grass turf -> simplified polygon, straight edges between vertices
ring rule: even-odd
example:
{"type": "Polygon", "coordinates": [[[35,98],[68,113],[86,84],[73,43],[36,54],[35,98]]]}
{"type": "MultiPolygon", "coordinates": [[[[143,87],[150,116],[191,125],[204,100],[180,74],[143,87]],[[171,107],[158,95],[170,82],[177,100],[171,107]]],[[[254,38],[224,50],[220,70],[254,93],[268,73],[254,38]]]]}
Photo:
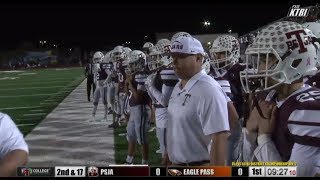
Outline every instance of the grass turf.
{"type": "Polygon", "coordinates": [[[8,72],[0,71],[0,111],[11,116],[23,134],[26,135],[39,123],[73,90],[84,80],[83,68],[51,69],[23,70],[23,72],[13,72],[15,71],[8,72]]]}

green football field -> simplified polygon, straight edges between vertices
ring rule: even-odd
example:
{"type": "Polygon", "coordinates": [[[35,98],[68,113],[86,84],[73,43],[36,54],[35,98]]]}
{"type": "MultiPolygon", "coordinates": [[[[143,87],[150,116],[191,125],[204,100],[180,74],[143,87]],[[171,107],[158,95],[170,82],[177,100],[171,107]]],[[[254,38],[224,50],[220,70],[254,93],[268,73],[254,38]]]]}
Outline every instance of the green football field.
{"type": "Polygon", "coordinates": [[[0,71],[0,111],[11,116],[18,126],[23,134],[26,135],[42,120],[73,90],[84,80],[84,68],[58,68],[56,69],[27,70],[15,71],[0,71]]]}
{"type": "MultiPolygon", "coordinates": [[[[52,69],[30,70],[12,71],[8,72],[0,71],[0,111],[11,116],[23,134],[26,135],[31,132],[33,128],[37,126],[51,111],[83,81],[85,77],[83,76],[84,68],[62,68],[60,69],[52,69]]],[[[121,126],[123,127],[116,128],[114,132],[115,152],[115,162],[118,164],[124,163],[127,155],[127,143],[126,136],[120,136],[117,134],[126,132],[126,126],[121,126]]],[[[160,165],[161,159],[161,154],[156,154],[156,152],[159,148],[159,144],[156,135],[156,131],[148,133],[149,145],[149,165],[160,165]]],[[[138,145],[136,148],[136,152],[133,164],[141,164],[141,149],[138,145]]]]}

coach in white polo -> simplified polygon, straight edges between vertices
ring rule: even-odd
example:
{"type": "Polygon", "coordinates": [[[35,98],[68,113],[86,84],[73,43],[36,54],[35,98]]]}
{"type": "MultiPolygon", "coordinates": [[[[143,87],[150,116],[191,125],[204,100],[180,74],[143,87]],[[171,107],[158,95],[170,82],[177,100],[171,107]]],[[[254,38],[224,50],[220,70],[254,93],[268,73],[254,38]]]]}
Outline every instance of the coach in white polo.
{"type": "Polygon", "coordinates": [[[22,134],[16,125],[10,117],[6,114],[4,114],[0,112],[0,176],[15,176],[16,174],[17,168],[18,166],[22,166],[26,164],[28,159],[28,146],[26,143],[22,134]]]}
{"type": "Polygon", "coordinates": [[[173,67],[176,74],[180,80],[175,86],[169,101],[168,111],[167,140],[167,146],[169,159],[174,165],[185,166],[190,166],[213,165],[226,166],[227,154],[227,139],[229,135],[229,129],[228,114],[226,96],[222,90],[220,85],[212,78],[201,69],[204,50],[200,42],[196,39],[192,37],[187,37],[181,36],[171,43],[171,54],[173,58],[173,67]]]}

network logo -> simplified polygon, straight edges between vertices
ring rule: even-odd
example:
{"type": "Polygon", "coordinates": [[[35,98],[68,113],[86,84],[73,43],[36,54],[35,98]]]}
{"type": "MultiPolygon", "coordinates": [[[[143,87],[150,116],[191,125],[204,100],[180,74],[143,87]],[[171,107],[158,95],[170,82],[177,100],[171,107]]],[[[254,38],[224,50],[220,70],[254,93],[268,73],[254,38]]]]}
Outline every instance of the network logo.
{"type": "Polygon", "coordinates": [[[309,8],[300,8],[300,5],[293,5],[289,10],[288,15],[286,16],[291,17],[307,17],[309,13],[310,9],[309,11],[309,8]]]}
{"type": "Polygon", "coordinates": [[[25,176],[30,176],[32,173],[32,168],[21,168],[21,173],[25,176]]]}

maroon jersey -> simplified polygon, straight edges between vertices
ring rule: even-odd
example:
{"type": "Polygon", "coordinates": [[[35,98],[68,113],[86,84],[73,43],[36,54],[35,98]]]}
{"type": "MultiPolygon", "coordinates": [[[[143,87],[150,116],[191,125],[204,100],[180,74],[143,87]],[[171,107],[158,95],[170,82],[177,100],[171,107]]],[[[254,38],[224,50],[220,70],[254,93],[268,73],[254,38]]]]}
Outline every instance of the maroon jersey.
{"type": "Polygon", "coordinates": [[[143,71],[139,71],[133,75],[134,79],[132,80],[132,84],[136,90],[139,90],[143,92],[142,96],[142,101],[140,102],[136,99],[135,99],[133,95],[131,96],[129,100],[129,104],[130,106],[134,106],[143,104],[144,105],[149,104],[150,99],[148,95],[147,91],[145,87],[145,82],[148,76],[147,72],[143,71]]]}
{"type": "MultiPolygon", "coordinates": [[[[309,146],[320,147],[320,89],[313,87],[307,86],[309,87],[303,87],[299,90],[294,93],[288,98],[282,102],[277,103],[279,108],[276,122],[277,122],[275,129],[272,135],[272,139],[283,161],[288,161],[290,158],[292,150],[294,143],[305,145],[309,146]]],[[[269,93],[266,99],[272,99],[269,93]]],[[[260,93],[260,97],[267,94],[264,93],[260,93]]]]}
{"type": "Polygon", "coordinates": [[[304,83],[309,85],[312,86],[319,88],[320,88],[320,70],[316,75],[309,77],[308,76],[308,80],[304,83]]]}
{"type": "Polygon", "coordinates": [[[240,78],[240,71],[243,71],[246,67],[246,65],[244,64],[236,63],[236,64],[231,67],[231,68],[227,70],[227,72],[222,78],[229,81],[231,91],[231,95],[229,95],[230,98],[233,102],[239,116],[239,117],[243,117],[244,115],[244,107],[245,107],[242,86],[240,78]]]}
{"type": "Polygon", "coordinates": [[[118,92],[121,93],[119,92],[125,93],[125,84],[126,76],[125,69],[122,65],[122,61],[120,61],[116,63],[116,67],[117,79],[114,81],[118,83],[118,92]]]}

